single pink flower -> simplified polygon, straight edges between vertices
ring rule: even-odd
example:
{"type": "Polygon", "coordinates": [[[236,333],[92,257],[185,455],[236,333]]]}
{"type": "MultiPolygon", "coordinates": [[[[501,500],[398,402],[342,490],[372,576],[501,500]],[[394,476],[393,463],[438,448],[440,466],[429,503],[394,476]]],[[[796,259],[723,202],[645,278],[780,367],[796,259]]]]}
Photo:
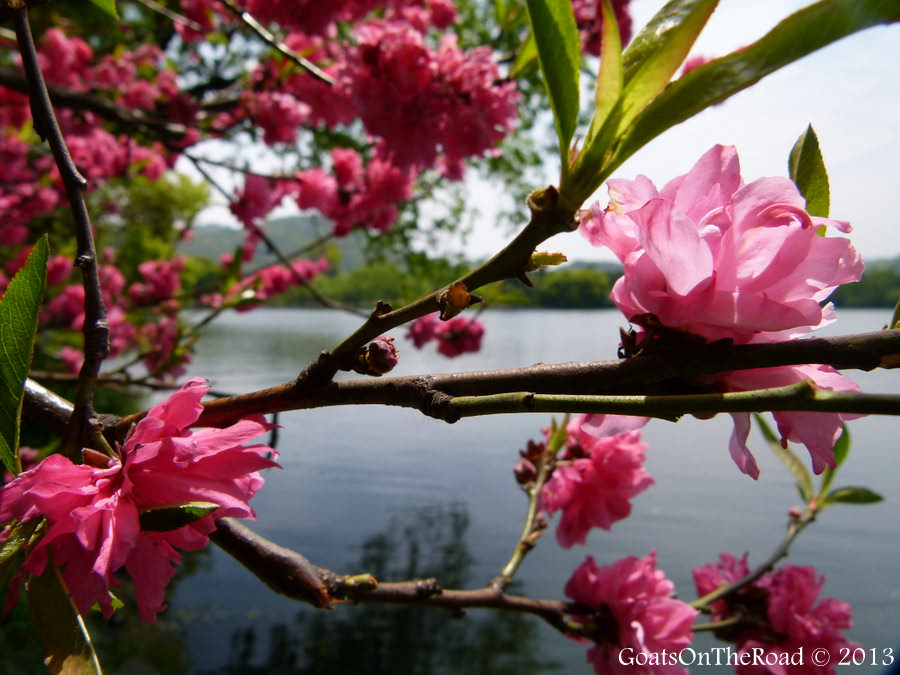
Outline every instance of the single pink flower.
{"type": "MultiPolygon", "coordinates": [[[[850,653],[860,645],[846,639],[841,631],[851,627],[851,609],[848,603],[829,597],[816,602],[824,584],[824,577],[817,577],[813,567],[784,566],[714,603],[712,621],[724,620],[738,613],[742,620],[717,632],[717,637],[735,644],[739,653],[758,653],[764,656],[749,661],[749,665],[736,665],[736,672],[742,675],[759,675],[766,672],[775,675],[831,675],[842,654],[850,653]],[[807,656],[819,650],[830,656],[830,661],[822,662],[806,657],[802,663],[791,663],[780,657],[796,655],[802,649],[807,656]]],[[[740,559],[723,552],[718,562],[693,570],[698,594],[703,596],[726,584],[738,582],[750,574],[746,554],[740,559]]]]}
{"type": "Polygon", "coordinates": [[[181,558],[177,549],[196,550],[205,547],[219,517],[255,518],[248,501],[263,483],[260,469],[276,466],[274,450],[264,445],[243,445],[271,428],[260,418],[246,418],[225,429],[209,428],[190,429],[202,411],[201,400],[210,387],[196,377],[165,401],[154,407],[133,429],[115,459],[109,459],[107,466],[77,465],[62,455],[53,454],[6,485],[0,490],[0,522],[25,521],[43,517],[47,522],[46,532],[32,549],[12,585],[6,608],[16,603],[21,573],[42,574],[51,553],[79,612],[84,615],[97,603],[107,619],[113,612],[108,589],[119,584],[113,573],[125,566],[134,581],[137,602],[142,620],[150,623],[165,606],[163,591],[181,558]],[[200,501],[219,505],[218,509],[194,522],[169,531],[142,531],[139,516],[148,509],[200,501]]]}
{"type": "MultiPolygon", "coordinates": [[[[610,296],[627,318],[647,332],[661,326],[698,335],[709,341],[728,339],[738,344],[769,342],[800,336],[834,320],[833,305],[822,304],[838,285],[859,280],[864,269],[859,255],[846,238],[819,236],[819,230],[826,227],[848,233],[849,225],[835,220],[810,216],[805,210],[805,201],[792,181],[785,178],[762,178],[744,186],[734,147],[713,146],[685,176],[676,177],[659,191],[648,178],[609,181],[610,201],[605,210],[596,205],[582,220],[581,231],[593,244],[608,246],[624,265],[624,274],[616,283],[610,296]]],[[[816,472],[831,463],[834,432],[846,416],[820,414],[812,418],[796,413],[777,416],[784,439],[802,440],[810,450],[816,472]],[[817,433],[809,420],[817,420],[821,427],[817,433]]],[[[801,367],[732,373],[717,379],[720,388],[744,391],[752,378],[759,388],[800,381],[801,367]]],[[[743,440],[750,429],[747,417],[735,416],[736,426],[730,449],[741,470],[755,477],[759,471],[743,440]]],[[[849,390],[855,387],[847,378],[837,378],[833,372],[819,369],[806,374],[828,389],[849,390]]]]}
{"type": "Polygon", "coordinates": [[[477,318],[470,319],[462,317],[455,317],[437,325],[434,333],[438,343],[437,351],[450,359],[467,352],[476,352],[480,350],[484,331],[483,323],[477,318]]]}
{"type": "Polygon", "coordinates": [[[773,332],[806,333],[830,320],[828,310],[819,305],[841,284],[859,280],[864,269],[860,257],[847,238],[818,236],[818,229],[824,225],[848,233],[849,225],[833,219],[811,217],[805,210],[805,201],[792,181],[786,178],[764,178],[743,186],[735,148],[715,145],[687,174],[672,180],[660,191],[643,175],[634,181],[610,180],[610,204],[605,210],[595,205],[581,223],[581,231],[593,244],[608,246],[624,264],[624,275],[616,283],[611,297],[628,319],[642,325],[642,316],[652,314],[662,325],[714,340],[729,338],[740,344],[768,339],[773,332]]]}
{"type": "Polygon", "coordinates": [[[630,556],[605,567],[597,567],[591,556],[573,573],[565,588],[565,594],[586,610],[572,613],[574,621],[595,626],[595,634],[591,636],[595,643],[586,656],[598,675],[641,673],[667,675],[686,673],[686,669],[674,663],[640,666],[632,660],[637,656],[676,654],[691,643],[693,625],[698,612],[687,604],[672,597],[674,586],[656,566],[656,551],[643,558],[630,556]]]}
{"type": "Polygon", "coordinates": [[[560,509],[563,513],[556,534],[557,542],[566,549],[576,544],[584,544],[588,533],[594,526],[609,530],[614,522],[626,518],[631,513],[631,499],[654,483],[653,478],[643,470],[644,452],[648,446],[641,442],[641,434],[639,430],[649,419],[612,415],[584,415],[571,421],[567,427],[568,437],[566,450],[561,457],[564,463],[556,468],[541,492],[541,506],[551,515],[560,509]]]}

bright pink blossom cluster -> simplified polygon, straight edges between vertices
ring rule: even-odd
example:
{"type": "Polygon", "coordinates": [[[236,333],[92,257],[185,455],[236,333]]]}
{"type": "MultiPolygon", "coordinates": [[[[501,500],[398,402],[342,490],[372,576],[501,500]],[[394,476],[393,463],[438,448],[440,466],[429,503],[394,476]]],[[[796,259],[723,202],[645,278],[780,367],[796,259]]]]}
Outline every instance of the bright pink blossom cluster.
{"type": "MultiPolygon", "coordinates": [[[[792,181],[785,178],[765,178],[743,185],[736,149],[717,145],[703,155],[686,175],[673,179],[659,191],[647,177],[609,181],[610,201],[606,209],[596,205],[582,217],[581,232],[595,245],[609,247],[624,265],[624,274],[616,283],[610,296],[628,320],[642,328],[641,339],[660,326],[690,333],[711,341],[728,339],[738,344],[770,342],[803,335],[833,320],[833,306],[822,304],[837,286],[860,279],[864,265],[847,238],[819,236],[823,227],[849,232],[847,223],[808,215],[805,201],[792,181]]],[[[794,439],[808,446],[816,472],[833,463],[832,449],[846,415],[820,413],[775,413],[783,443],[794,439]]],[[[828,367],[785,367],[728,374],[717,379],[716,386],[729,390],[781,385],[811,379],[822,388],[848,391],[857,389],[853,382],[828,367]]],[[[746,444],[749,415],[734,414],[736,429],[731,440],[731,453],[741,470],[756,478],[759,469],[746,444]]]]}
{"type": "Polygon", "coordinates": [[[437,351],[447,357],[452,358],[465,353],[480,351],[484,330],[483,322],[476,318],[455,317],[445,321],[439,321],[438,314],[434,313],[420,318],[411,324],[405,338],[412,340],[415,347],[419,349],[432,340],[437,340],[437,351]]]}
{"type": "Polygon", "coordinates": [[[557,542],[565,548],[584,543],[591,528],[598,527],[609,530],[614,522],[629,517],[631,510],[631,499],[653,484],[653,478],[643,470],[644,453],[648,446],[641,442],[640,428],[647,424],[648,418],[608,415],[584,415],[572,420],[567,427],[567,440],[565,450],[558,455],[558,463],[541,493],[541,507],[551,514],[562,509],[562,516],[556,534],[557,542]]]}
{"type": "Polygon", "coordinates": [[[565,594],[586,610],[572,613],[575,621],[593,626],[593,645],[586,656],[598,675],[645,673],[649,675],[674,675],[688,672],[682,666],[633,657],[677,653],[691,643],[693,625],[698,612],[687,604],[673,597],[674,586],[657,567],[655,550],[643,559],[631,556],[604,567],[598,567],[590,556],[575,571],[565,587],[565,594]],[[647,662],[654,665],[638,665],[647,662]]]}
{"type": "MultiPolygon", "coordinates": [[[[37,57],[48,82],[76,92],[87,92],[100,89],[115,93],[114,102],[124,107],[151,110],[177,93],[174,74],[162,68],[164,61],[161,49],[147,44],[132,52],[122,51],[96,59],[88,43],[77,37],[68,37],[60,28],[49,28],[42,38],[37,57]]],[[[0,244],[11,246],[23,243],[28,232],[22,229],[33,218],[67,202],[54,162],[46,149],[39,151],[18,132],[31,119],[27,95],[0,87],[0,156],[0,206],[4,214],[4,223],[0,231],[0,244]]],[[[104,129],[100,119],[94,112],[59,109],[57,115],[74,161],[93,189],[106,179],[133,171],[154,179],[160,177],[167,166],[168,155],[160,144],[143,146],[122,135],[114,135],[104,129]]]]}
{"type": "MultiPolygon", "coordinates": [[[[860,646],[846,639],[841,632],[851,627],[851,607],[845,602],[828,597],[816,602],[824,584],[824,577],[817,577],[813,567],[785,566],[764,576],[730,596],[714,603],[712,621],[724,620],[739,612],[740,616],[736,625],[723,629],[722,638],[735,643],[739,654],[759,650],[768,656],[761,661],[777,665],[769,666],[756,665],[761,659],[756,659],[753,665],[737,665],[736,670],[739,675],[757,675],[761,673],[776,675],[832,675],[841,656],[860,646]],[[802,649],[808,655],[816,652],[829,655],[831,660],[806,659],[801,664],[790,658],[802,649]]],[[[723,552],[717,562],[695,569],[693,574],[698,594],[703,596],[724,585],[738,582],[750,574],[746,554],[740,559],[723,552]]]]}
{"type": "Polygon", "coordinates": [[[385,232],[393,226],[397,217],[397,205],[412,197],[413,179],[412,173],[384,160],[376,158],[364,165],[363,159],[354,149],[336,148],[331,153],[332,165],[330,173],[319,167],[299,172],[295,175],[296,182],[293,188],[298,206],[305,209],[315,208],[332,221],[334,234],[343,237],[356,227],[385,232]]]}
{"type": "MultiPolygon", "coordinates": [[[[136,598],[142,620],[152,622],[164,606],[164,590],[181,558],[177,549],[191,551],[204,548],[215,526],[214,518],[230,517],[255,518],[248,501],[264,482],[258,471],[276,466],[274,450],[264,445],[243,445],[271,428],[260,418],[247,418],[225,429],[211,428],[190,429],[202,413],[201,400],[210,387],[201,380],[193,379],[166,401],[155,406],[135,427],[115,457],[79,466],[60,454],[51,455],[7,484],[0,491],[0,523],[46,519],[48,529],[30,549],[19,574],[13,581],[7,605],[16,603],[21,574],[44,574],[51,555],[80,614],[87,614],[96,603],[107,618],[113,613],[109,590],[119,584],[114,573],[124,566],[134,581],[136,598]],[[204,501],[219,506],[213,513],[167,531],[141,529],[141,515],[154,509],[204,501]]],[[[9,528],[1,535],[4,542],[9,535],[9,528]]]]}

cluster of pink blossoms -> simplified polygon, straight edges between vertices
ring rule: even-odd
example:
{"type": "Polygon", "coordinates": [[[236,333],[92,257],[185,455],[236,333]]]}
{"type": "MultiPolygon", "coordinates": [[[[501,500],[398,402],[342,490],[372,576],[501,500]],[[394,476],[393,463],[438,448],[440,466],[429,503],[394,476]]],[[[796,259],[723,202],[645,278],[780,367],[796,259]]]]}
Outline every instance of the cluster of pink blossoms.
{"type": "Polygon", "coordinates": [[[562,515],[556,534],[557,542],[565,548],[584,543],[591,528],[598,527],[609,530],[614,522],[629,517],[631,510],[631,499],[651,486],[654,480],[643,468],[646,444],[642,443],[639,429],[647,423],[648,418],[608,415],[584,415],[574,419],[568,424],[566,448],[559,456],[560,462],[541,491],[541,507],[551,515],[561,509],[562,515]]]}
{"type": "MultiPolygon", "coordinates": [[[[107,618],[113,613],[109,590],[119,584],[114,573],[124,566],[133,580],[141,619],[150,623],[165,606],[164,590],[181,558],[177,549],[192,551],[204,548],[215,526],[214,519],[225,517],[255,518],[248,501],[264,482],[258,471],[275,466],[275,451],[265,445],[243,445],[271,428],[262,418],[246,418],[225,429],[211,428],[190,429],[202,412],[201,400],[209,388],[201,379],[192,379],[168,400],[154,407],[135,427],[115,457],[78,465],[59,454],[51,455],[0,488],[0,523],[46,519],[46,531],[30,549],[21,570],[13,580],[6,608],[16,603],[22,574],[42,575],[50,559],[57,566],[78,610],[84,616],[96,603],[107,618]],[[160,507],[170,507],[196,502],[218,505],[218,509],[192,522],[166,531],[141,529],[141,515],[160,507]]],[[[7,528],[0,537],[5,542],[11,531],[7,528]]]]}
{"type": "MultiPolygon", "coordinates": [[[[760,651],[768,656],[762,660],[774,666],[738,665],[735,671],[740,675],[767,673],[774,675],[832,675],[841,657],[859,646],[845,638],[841,632],[851,627],[851,607],[845,602],[828,597],[815,604],[824,583],[824,577],[817,577],[813,567],[785,566],[766,575],[732,595],[713,604],[712,621],[724,620],[739,612],[741,620],[735,625],[722,629],[721,637],[735,644],[739,654],[760,651]],[[831,659],[820,662],[807,657],[802,664],[791,663],[790,657],[797,654],[801,647],[808,655],[824,649],[831,659]]],[[[695,569],[693,574],[698,594],[703,596],[726,584],[736,583],[750,574],[746,554],[740,558],[723,553],[717,562],[695,569]]]]}
{"type": "Polygon", "coordinates": [[[420,318],[411,324],[406,334],[406,338],[413,341],[414,346],[419,349],[432,340],[437,340],[437,351],[448,358],[452,358],[468,352],[476,352],[480,350],[484,331],[483,323],[477,318],[454,317],[446,321],[439,321],[438,314],[434,313],[420,318]]]}
{"type": "MultiPolygon", "coordinates": [[[[78,92],[102,89],[117,93],[115,102],[125,107],[147,110],[177,94],[174,73],[161,69],[163,54],[157,47],[146,45],[133,52],[122,52],[96,60],[89,44],[78,37],[68,37],[58,28],[50,28],[42,37],[37,56],[48,82],[78,92]],[[144,71],[155,73],[152,79],[143,78],[144,71]]],[[[67,202],[54,162],[46,149],[38,151],[19,132],[31,118],[27,95],[0,87],[0,128],[5,130],[0,141],[0,206],[4,214],[4,223],[0,230],[0,245],[15,246],[24,242],[28,232],[26,227],[30,220],[67,202]]],[[[99,117],[92,112],[61,109],[56,113],[74,161],[93,189],[105,179],[132,171],[154,179],[160,177],[167,167],[168,155],[160,145],[143,146],[122,135],[113,135],[103,128],[99,117]]]]}
{"type": "Polygon", "coordinates": [[[594,644],[586,655],[598,675],[643,673],[649,675],[674,675],[688,672],[679,665],[634,665],[634,657],[678,653],[692,642],[692,630],[698,611],[673,597],[674,586],[656,566],[656,552],[652,551],[645,559],[631,556],[604,567],[598,567],[590,556],[575,571],[565,587],[566,595],[586,609],[583,613],[576,610],[573,614],[574,621],[591,626],[594,644]]]}
{"type": "MultiPolygon", "coordinates": [[[[610,201],[606,209],[596,205],[582,217],[581,232],[595,245],[609,247],[624,265],[624,275],[616,283],[610,296],[629,321],[640,327],[644,339],[657,325],[693,334],[711,341],[728,339],[737,344],[772,342],[803,335],[833,320],[833,305],[821,305],[838,285],[859,280],[864,269],[860,257],[847,238],[818,236],[821,227],[848,233],[850,226],[840,221],[810,216],[805,209],[805,200],[788,178],[764,178],[744,185],[734,147],[716,146],[703,155],[686,175],[673,179],[659,191],[648,178],[609,181],[610,201]]],[[[777,412],[775,416],[783,443],[796,440],[808,447],[816,473],[833,464],[833,447],[847,414],[777,412]]],[[[828,366],[787,366],[729,373],[710,383],[711,387],[734,391],[789,384],[811,379],[823,389],[858,391],[857,385],[828,366]]],[[[755,478],[759,469],[746,444],[750,423],[748,413],[737,413],[729,450],[740,469],[755,478]]]]}

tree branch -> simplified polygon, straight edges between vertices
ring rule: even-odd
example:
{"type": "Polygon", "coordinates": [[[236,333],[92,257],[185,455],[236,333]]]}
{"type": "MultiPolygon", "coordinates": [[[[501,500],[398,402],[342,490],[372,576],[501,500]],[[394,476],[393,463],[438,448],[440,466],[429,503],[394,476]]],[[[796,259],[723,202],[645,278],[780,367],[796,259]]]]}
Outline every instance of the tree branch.
{"type": "Polygon", "coordinates": [[[71,457],[76,456],[79,450],[95,432],[93,397],[96,380],[101,366],[109,351],[109,325],[100,287],[98,268],[90,220],[83,194],[88,184],[73,163],[54,112],[40,67],[29,22],[27,8],[23,6],[13,10],[14,24],[27,82],[35,130],[49,145],[66,191],[75,222],[77,249],[75,264],[81,269],[85,293],[83,330],[84,338],[84,362],[79,374],[77,393],[64,444],[64,452],[71,457]]]}
{"type": "MultiPolygon", "coordinates": [[[[332,354],[324,353],[297,380],[270,388],[206,403],[198,425],[225,426],[246,415],[338,405],[391,405],[415,408],[427,415],[450,420],[447,411],[454,397],[518,393],[606,396],[671,396],[696,393],[703,390],[695,378],[738,370],[815,363],[827,364],[840,369],[870,370],[882,365],[889,366],[893,355],[900,354],[900,329],[837,337],[802,339],[776,343],[738,346],[716,343],[680,351],[677,359],[670,353],[649,354],[610,361],[543,364],[517,369],[330,382],[330,371],[334,366],[332,354]]],[[[115,432],[120,436],[143,412],[119,421],[115,432]]],[[[824,402],[827,396],[813,406],[817,410],[831,406],[858,405],[849,399],[835,403],[824,402]]],[[[876,398],[864,403],[892,406],[891,399],[876,398]]],[[[679,408],[674,397],[666,412],[675,414],[679,408]]],[[[717,406],[704,403],[709,411],[717,406]]],[[[692,400],[677,396],[687,403],[692,400]]]]}

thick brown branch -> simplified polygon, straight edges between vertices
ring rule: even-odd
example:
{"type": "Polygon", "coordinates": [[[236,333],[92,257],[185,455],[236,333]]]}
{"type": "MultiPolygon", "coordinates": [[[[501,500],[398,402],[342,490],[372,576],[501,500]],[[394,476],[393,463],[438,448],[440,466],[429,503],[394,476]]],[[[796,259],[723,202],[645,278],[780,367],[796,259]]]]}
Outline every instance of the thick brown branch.
{"type": "MultiPolygon", "coordinates": [[[[807,339],[768,344],[736,346],[720,343],[702,346],[691,352],[683,351],[678,354],[654,354],[610,361],[543,364],[518,369],[360,380],[344,382],[327,382],[328,372],[333,365],[327,352],[308,369],[308,374],[323,369],[324,376],[318,379],[305,374],[295,381],[264,390],[207,402],[198,424],[215,426],[227,425],[248,414],[354,404],[380,404],[417,408],[426,414],[440,416],[440,408],[450,397],[494,394],[523,391],[548,394],[669,394],[692,393],[690,379],[735,370],[813,363],[829,364],[840,369],[870,370],[880,366],[892,355],[900,353],[900,329],[839,337],[807,339]]],[[[116,432],[121,433],[142,415],[138,414],[120,422],[116,432]]]]}

